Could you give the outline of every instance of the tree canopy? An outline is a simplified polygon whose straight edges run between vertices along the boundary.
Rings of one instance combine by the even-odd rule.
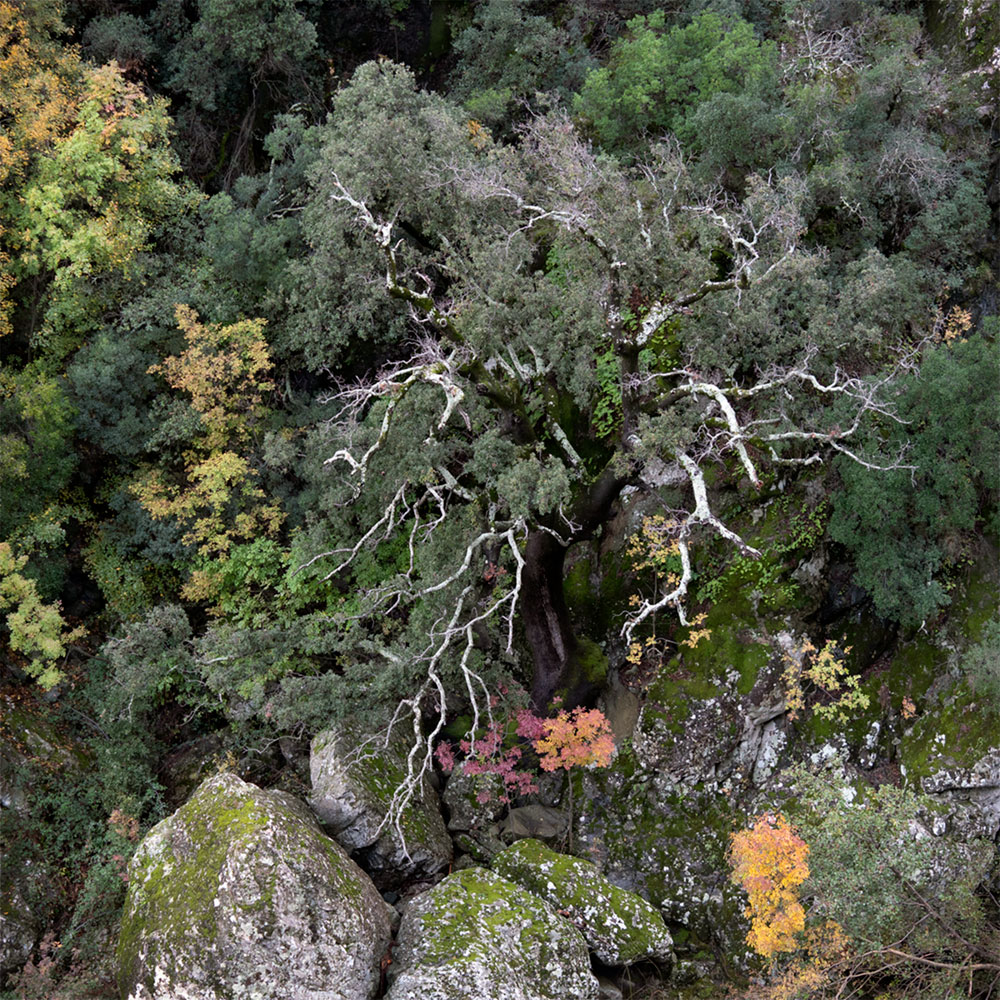
[[[507,738],[500,718],[527,708],[550,721],[590,711],[613,677],[655,677],[667,654],[712,640],[705,616],[746,613],[773,648],[775,615],[799,616],[832,673],[810,668],[800,645],[796,683],[822,687],[827,721],[878,661],[873,650],[833,656],[829,623],[868,615],[891,638],[928,634],[998,539],[998,316],[997,59],[990,3],[710,0],[566,4],[529,0],[431,4],[400,0],[0,1],[0,490],[0,602],[5,684],[78,701],[85,725],[127,734],[121,746],[175,744],[232,725],[266,740],[313,734],[340,716],[413,730],[404,799],[434,765],[435,747]],[[775,542],[757,528],[781,508],[789,537]],[[828,592],[803,597],[813,562],[823,564]],[[770,818],[755,835],[794,844],[783,820]],[[992,691],[988,668],[978,665],[969,691]],[[836,861],[817,833],[817,866]]]

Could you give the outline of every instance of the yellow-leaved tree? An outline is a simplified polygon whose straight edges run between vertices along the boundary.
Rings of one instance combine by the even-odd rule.
[[[20,250],[21,236],[17,218],[21,211],[22,185],[36,163],[51,152],[55,146],[70,130],[82,91],[83,67],[75,50],[62,46],[56,37],[64,31],[59,4],[42,0],[29,4],[0,0],[0,181],[0,337],[10,333],[13,304],[11,293],[17,280],[12,259]]]
[[[159,230],[201,200],[192,186],[175,179],[181,167],[169,140],[172,127],[165,99],[150,96],[141,86],[127,79],[115,62],[97,68],[83,63],[74,47],[66,45],[61,0],[34,0],[30,4],[0,0],[0,292],[0,336],[16,331],[37,355],[59,360],[77,349],[127,291],[128,284],[142,276],[142,253],[154,244]]]
[[[7,542],[0,542],[0,611],[7,611],[6,622],[11,650],[26,657],[26,670],[45,688],[51,688],[64,678],[59,663],[65,656],[69,645],[86,635],[86,631],[83,627],[70,628],[63,618],[58,603],[46,604],[39,595],[35,581],[21,573],[28,561],[27,556],[17,556]]]
[[[810,876],[807,861],[809,847],[797,834],[784,816],[766,813],[757,818],[751,827],[733,834],[730,848],[731,878],[747,892],[748,906],[745,912],[751,921],[751,928],[747,935],[747,943],[763,957],[772,958],[780,953],[797,951],[800,946],[795,937],[805,928],[805,914],[796,890]]]
[[[172,389],[184,394],[197,417],[197,429],[186,444],[181,468],[152,467],[132,490],[153,519],[175,518],[184,528],[183,542],[196,548],[201,559],[181,593],[190,600],[210,599],[215,593],[215,570],[224,562],[235,544],[277,534],[284,517],[279,504],[267,502],[251,459],[253,441],[268,410],[264,396],[274,387],[269,376],[271,365],[261,319],[244,320],[227,326],[201,323],[194,309],[178,304],[175,316],[188,344],[184,352],[150,368],[150,373],[161,374]]]

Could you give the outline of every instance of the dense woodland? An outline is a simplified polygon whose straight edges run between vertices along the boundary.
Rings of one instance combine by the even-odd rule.
[[[3,739],[4,879],[24,863],[45,874],[17,890],[30,902],[37,947],[4,969],[6,997],[114,996],[113,942],[129,856],[183,798],[176,772],[185,748],[210,746],[213,770],[226,767],[261,785],[296,788],[290,748],[340,719],[406,732],[413,751],[397,803],[464,752],[502,775],[512,748],[533,755],[507,720],[604,707],[612,685],[643,701],[669,675],[673,691],[747,664],[751,632],[784,666],[787,725],[815,738],[929,716],[936,697],[971,706],[988,733],[1000,718],[1000,618],[996,617],[1000,493],[1000,33],[994,0],[0,0],[0,734]],[[891,750],[877,810],[841,816],[817,777],[801,773],[796,827],[811,849],[812,876],[780,882],[789,904],[755,902],[751,872],[762,847],[736,839],[728,858],[756,905],[786,914],[806,901],[807,924],[781,928],[758,907],[750,931],[761,960],[745,968],[716,956],[713,990],[690,996],[1000,996],[996,853],[961,862],[935,917],[910,939],[908,878],[887,879],[864,838],[890,838],[923,807]],[[919,687],[914,666],[891,667],[916,642],[942,653]],[[754,827],[749,807],[742,826],[801,843],[785,822]],[[675,996],[651,974],[634,996]]]

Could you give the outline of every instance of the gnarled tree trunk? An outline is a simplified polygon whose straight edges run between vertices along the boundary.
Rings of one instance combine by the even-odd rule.
[[[568,708],[585,701],[595,685],[587,680],[580,668],[582,647],[573,627],[564,595],[565,561],[569,546],[562,544],[555,535],[537,528],[529,536],[523,553],[525,562],[520,603],[521,618],[534,663],[531,697],[536,712],[546,711],[557,691],[564,689],[564,703]],[[568,540],[570,545],[591,537],[609,518],[612,506],[627,480],[606,470],[583,494],[574,505],[570,518],[575,527]]]

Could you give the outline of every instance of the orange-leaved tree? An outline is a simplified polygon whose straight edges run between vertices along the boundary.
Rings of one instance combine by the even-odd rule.
[[[766,813],[756,818],[752,826],[732,835],[730,851],[731,879],[747,891],[749,905],[744,913],[751,919],[751,927],[746,939],[749,945],[762,956],[773,959],[779,953],[796,951],[800,947],[794,936],[804,930],[805,914],[796,890],[809,876],[807,861],[809,847],[798,835],[783,815]]]
[[[569,770],[574,767],[591,765],[601,767],[609,766],[614,753],[614,741],[609,721],[600,710],[577,708],[569,712],[561,710],[555,718],[541,720],[542,734],[534,742],[534,748],[539,755],[541,768],[546,771]]]
[[[538,720],[539,734],[532,744],[539,756],[540,766],[544,771],[566,770],[569,789],[569,846],[572,850],[573,803],[573,782],[568,773],[572,768],[587,766],[606,767],[611,763],[615,749],[613,735],[609,721],[603,713],[596,709],[589,710],[579,707],[569,712],[561,709],[556,717]]]

